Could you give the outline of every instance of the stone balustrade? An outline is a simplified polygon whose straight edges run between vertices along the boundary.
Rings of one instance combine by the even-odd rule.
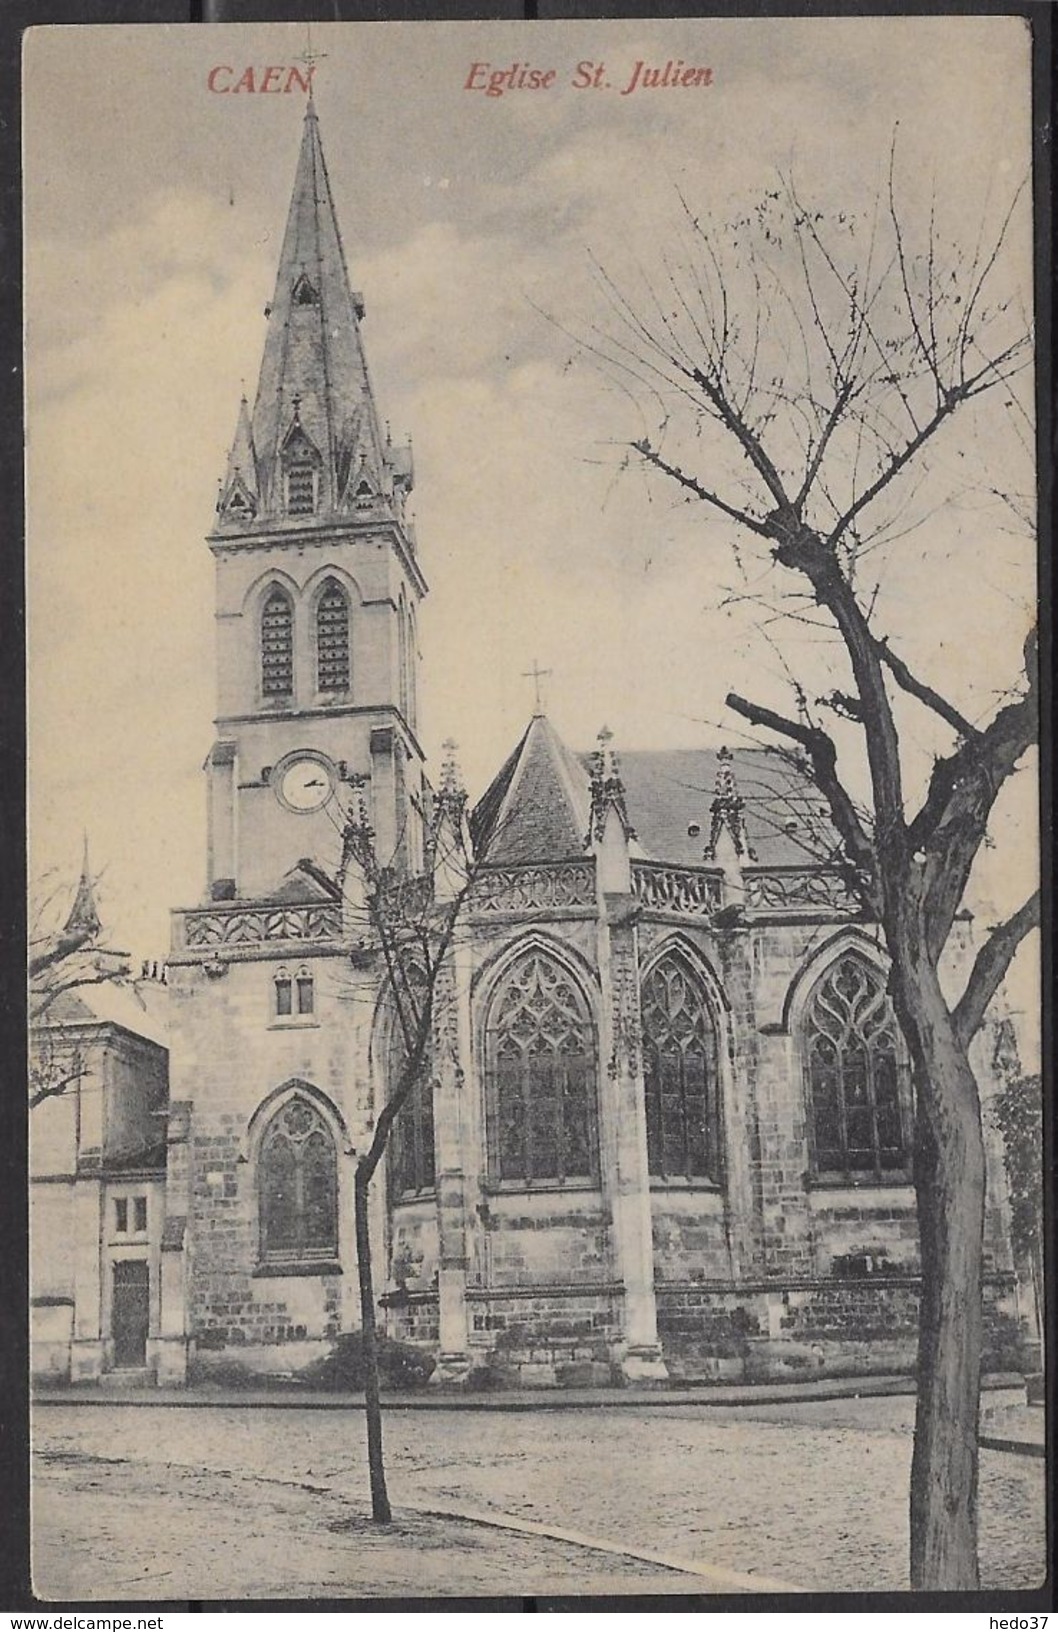
[[[267,942],[332,942],[342,937],[342,914],[340,905],[336,902],[304,905],[250,906],[217,904],[206,908],[188,910],[176,916],[178,944],[187,950],[257,944]]]
[[[504,867],[484,867],[473,884],[470,901],[470,909],[473,915],[516,913],[532,910],[592,907],[595,903],[595,872],[593,859],[585,858],[543,865],[524,865]]]
[[[846,913],[859,910],[859,904],[842,875],[834,869],[810,868],[794,868],[763,871],[747,871],[744,876],[745,904],[748,909],[776,913],[828,911]]]
[[[645,911],[703,918],[710,918],[723,904],[723,877],[718,871],[647,861],[636,861],[632,867],[633,891]]]

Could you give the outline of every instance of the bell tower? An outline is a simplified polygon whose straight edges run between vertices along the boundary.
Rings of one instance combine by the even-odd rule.
[[[314,107],[310,97],[267,327],[254,409],[243,398],[209,543],[216,564],[217,697],[216,738],[207,760],[209,827],[208,888],[212,899],[267,899],[302,857],[334,874],[339,859],[339,797],[342,781],[367,776],[380,858],[403,870],[420,868],[423,854],[422,755],[417,736],[417,608],[427,589],[405,507],[414,482],[411,452],[383,433],[362,341],[363,298],[351,288]]]

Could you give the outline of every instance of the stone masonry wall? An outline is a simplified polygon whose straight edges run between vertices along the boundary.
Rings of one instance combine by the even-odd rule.
[[[875,1275],[852,1278],[830,1277],[779,1288],[766,1283],[721,1287],[658,1288],[658,1327],[670,1378],[685,1380],[771,1380],[819,1375],[863,1375],[914,1371],[917,1343],[918,1277]],[[985,1370],[1018,1370],[1022,1359],[1022,1338],[1013,1315],[1012,1277],[994,1276],[985,1281]]]
[[[556,1192],[495,1194],[489,1201],[489,1224],[482,1250],[487,1262],[484,1279],[489,1288],[537,1286],[550,1282],[591,1284],[611,1278],[610,1220],[598,1193],[580,1192],[567,1198]]]
[[[733,1267],[725,1217],[725,1198],[721,1193],[700,1188],[657,1187],[652,1188],[651,1201],[655,1284],[725,1280],[731,1277]]]
[[[613,1380],[612,1359],[620,1334],[620,1291],[616,1286],[529,1286],[519,1294],[496,1291],[469,1294],[471,1353],[478,1358],[478,1374],[485,1382],[524,1387],[605,1386]]]
[[[345,962],[297,951],[296,962],[309,968],[315,980],[316,1010],[312,1024],[280,1025],[273,1012],[274,958],[233,958],[225,974],[211,978],[199,966],[175,964],[170,973],[173,1036],[173,1098],[191,1102],[187,1151],[193,1255],[189,1289],[188,1335],[202,1357],[228,1352],[265,1369],[287,1369],[290,1345],[325,1345],[333,1335],[356,1324],[356,1283],[352,1220],[352,1161],[347,1144],[362,1143],[370,1100],[363,1047],[347,1016],[362,1007],[347,1001],[352,977]],[[342,1273],[280,1274],[259,1263],[254,1113],[277,1090],[296,1079],[313,1085],[335,1109],[347,1131],[336,1128],[339,1154],[339,1262]],[[384,1251],[383,1231],[376,1229],[379,1251]]]

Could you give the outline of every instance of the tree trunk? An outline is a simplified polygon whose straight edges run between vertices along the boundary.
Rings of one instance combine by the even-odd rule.
[[[355,1233],[358,1267],[365,1380],[365,1410],[372,1516],[375,1522],[389,1524],[392,1518],[385,1476],[377,1347],[376,1318],[370,1248],[369,1199],[370,1173],[357,1166],[354,1183]]]
[[[978,1088],[964,1048],[959,1042],[933,970],[924,958],[905,980],[897,968],[893,999],[911,1052],[916,1094],[915,1182],[922,1271],[918,1350],[918,1385],[910,1493],[910,1575],[912,1589],[966,1590],[978,1587],[977,1534],[978,1430],[983,1315],[982,1302],[985,1160]]]

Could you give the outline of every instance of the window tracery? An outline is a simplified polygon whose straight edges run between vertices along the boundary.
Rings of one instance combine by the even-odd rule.
[[[502,1181],[518,1181],[529,1185],[592,1179],[597,1169],[597,1069],[594,1030],[585,996],[569,972],[549,953],[535,948],[521,956],[506,975],[492,1001],[487,1029],[488,1069],[493,1128],[490,1143],[495,1177]]]
[[[720,1180],[720,1158],[718,1128],[718,1066],[715,1028],[700,984],[683,958],[668,953],[647,973],[642,990],[643,1051],[649,1173],[655,1177]]]
[[[333,1135],[323,1115],[300,1093],[285,1102],[272,1118],[262,1139],[258,1161],[258,1188],[261,1262],[275,1265],[333,1260],[337,1254],[337,1156]]]
[[[881,975],[861,957],[850,953],[839,960],[821,980],[810,1001],[804,1021],[804,1045],[808,1082],[813,1162],[817,1173],[854,1180],[898,1174],[908,1167],[908,1154],[902,1086],[903,1074],[896,1021]]]

